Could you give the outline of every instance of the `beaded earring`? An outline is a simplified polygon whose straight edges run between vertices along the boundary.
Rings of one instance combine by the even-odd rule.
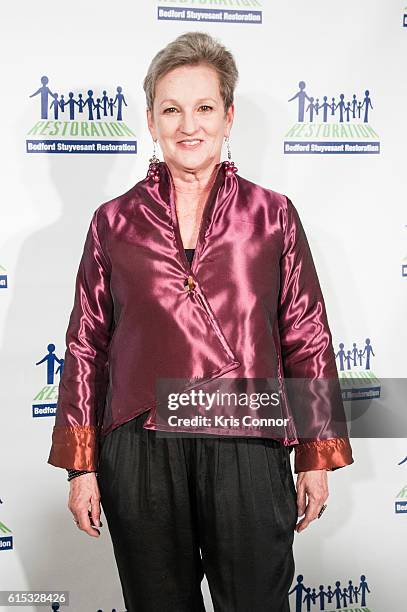
[[[229,177],[234,176],[232,175],[238,171],[238,169],[232,160],[231,162],[231,158],[230,141],[228,136],[224,138],[227,146],[228,157],[228,161],[224,161],[224,163],[226,170],[226,176]]]
[[[160,161],[156,155],[156,140],[153,140],[153,155],[149,160],[149,166],[147,176],[148,176],[153,179],[154,182],[158,183],[160,180],[160,176],[158,168],[159,167],[158,165]]]

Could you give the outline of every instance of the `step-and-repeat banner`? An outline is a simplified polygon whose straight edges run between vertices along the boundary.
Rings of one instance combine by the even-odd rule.
[[[69,609],[45,599],[43,609],[68,609],[78,612],[123,612],[124,606],[106,521],[100,538],[91,538],[77,528],[67,507],[69,487],[65,471],[47,464],[65,346],[65,334],[73,302],[75,277],[92,212],[102,203],[120,195],[145,176],[153,143],[147,128],[143,79],[154,54],[183,31],[203,30],[219,38],[235,55],[240,75],[235,97],[235,119],[230,138],[232,155],[241,176],[289,196],[299,212],[310,243],[325,298],[348,418],[355,463],[328,475],[330,491],[326,513],[295,537],[296,572],[290,592],[291,611],[343,611],[400,612],[407,608],[404,546],[407,524],[407,440],[402,414],[406,373],[407,210],[405,194],[407,8],[400,1],[361,0],[351,3],[303,2],[299,0],[165,0],[141,2],[59,4],[47,0],[40,3],[7,3],[1,22],[1,177],[0,318],[2,383],[0,465],[0,591],[69,592]],[[206,580],[203,584],[207,610],[213,610]]]

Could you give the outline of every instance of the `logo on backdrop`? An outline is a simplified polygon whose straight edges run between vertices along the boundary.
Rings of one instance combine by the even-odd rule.
[[[299,81],[297,89],[288,100],[292,107],[296,109],[296,122],[285,135],[284,146],[284,154],[367,154],[380,153],[380,147],[379,136],[370,124],[370,117],[374,107],[370,91],[366,89],[357,93],[325,92],[320,93],[307,85],[305,81]]]
[[[47,347],[47,351],[39,361],[34,365],[42,367],[45,376],[46,384],[42,387],[33,400],[32,411],[33,418],[42,417],[55,416],[57,405],[59,381],[63,371],[64,359],[57,356],[55,352],[56,346],[51,342]]]
[[[0,267],[0,289],[6,289],[8,286],[8,282],[6,270],[1,264]]]
[[[192,21],[204,23],[208,22],[250,24],[262,24],[262,6],[259,0],[224,0],[188,0],[159,0],[157,8],[157,19],[159,20],[188,22]],[[213,4],[216,4],[216,8],[213,8]]]
[[[288,594],[294,596],[295,600],[295,612],[310,611],[313,606],[319,605],[315,609],[328,611],[347,609],[347,612],[362,612],[359,606],[366,607],[368,596],[371,592],[366,580],[366,576],[362,574],[355,584],[352,579],[343,585],[339,579],[331,585],[326,586],[322,584],[315,587],[304,584],[304,578],[302,574],[297,575],[297,583]]]
[[[137,144],[134,133],[125,122],[123,117],[128,106],[122,86],[98,91],[89,88],[82,91],[68,90],[62,94],[60,88],[50,83],[48,76],[42,76],[40,80],[40,86],[29,95],[32,104],[37,110],[37,121],[28,132],[26,143],[26,153],[137,153]]]
[[[396,496],[395,505],[395,513],[398,514],[407,514],[407,485],[405,485],[399,492]]]
[[[407,29],[407,6],[405,9],[404,7],[403,14],[403,22],[402,20],[403,27],[406,27]]]
[[[1,520],[0,523],[0,551],[11,550],[13,549],[13,539],[12,532],[9,527],[5,525]],[[2,504],[3,502],[1,499],[0,501]]]
[[[361,343],[353,342],[351,346],[347,346],[344,342],[340,342],[335,350],[335,357],[340,381],[343,400],[359,400],[379,398],[381,389],[380,382],[372,370],[372,363],[375,356],[373,345],[370,338],[365,338]]]
[[[0,520],[0,552],[6,550],[12,550],[13,548],[13,536],[8,534],[12,533],[10,529],[2,522]]]

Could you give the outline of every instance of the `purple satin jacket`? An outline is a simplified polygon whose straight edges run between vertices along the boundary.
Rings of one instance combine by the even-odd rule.
[[[295,449],[295,472],[317,469],[335,469],[353,463],[330,331],[321,290],[306,236],[296,209],[286,196],[258,185],[236,174],[227,177],[224,163],[217,164],[216,177],[204,207],[194,256],[191,267],[184,251],[177,217],[173,179],[167,163],[160,162],[158,184],[147,176],[124,194],[99,206],[92,217],[77,275],[74,302],[66,335],[66,350],[48,463],[58,467],[97,471],[100,440],[115,428],[146,411],[151,411],[143,427],[154,430],[160,429],[157,413],[156,379],[184,379],[187,390],[198,381],[212,383],[225,377],[244,379],[275,379],[281,382],[282,414],[288,419],[281,442]],[[284,391],[284,380],[324,382],[322,391],[309,386],[294,397]],[[224,428],[222,435],[248,435],[244,428]],[[297,430],[295,417],[305,418],[307,435]],[[264,436],[264,429],[249,434]]]

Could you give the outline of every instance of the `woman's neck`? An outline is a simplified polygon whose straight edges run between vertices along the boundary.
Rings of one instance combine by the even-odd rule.
[[[183,198],[187,198],[198,199],[209,192],[214,182],[216,175],[216,164],[214,164],[209,167],[195,172],[185,171],[179,168],[173,168],[170,163],[168,165],[172,175],[176,194]]]

